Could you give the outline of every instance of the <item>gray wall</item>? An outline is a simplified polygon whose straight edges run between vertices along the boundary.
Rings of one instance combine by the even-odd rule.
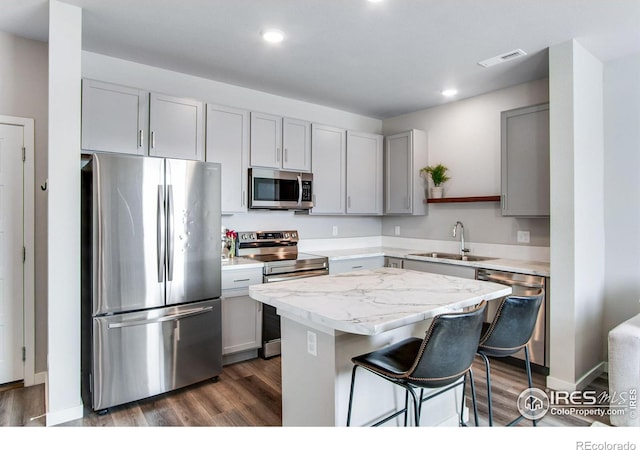
[[[35,125],[35,273],[36,280],[35,291],[35,372],[46,372],[47,332],[47,197],[46,193],[40,190],[40,185],[47,179],[48,132],[48,45],[45,43],[22,38],[0,31],[0,114],[5,115],[33,118]]]
[[[605,220],[605,312],[604,329],[605,333],[620,323],[640,313],[640,181],[638,175],[640,171],[640,90],[637,85],[640,78],[640,53],[605,63],[604,69],[604,130],[605,152],[604,170]],[[605,354],[607,340],[605,335]]]
[[[448,167],[451,178],[445,185],[445,196],[454,197],[500,195],[500,111],[547,102],[548,98],[548,79],[543,79],[463,100],[389,119],[383,120],[383,134],[388,135],[413,128],[428,131],[428,165],[442,163]],[[465,224],[465,237],[472,242],[504,244],[517,244],[517,230],[530,231],[530,243],[521,245],[549,246],[549,218],[521,219],[501,217],[499,203],[453,203],[449,204],[429,204],[429,215],[417,217],[385,217],[382,221],[382,235],[394,236],[395,226],[400,226],[400,236],[406,237],[432,239],[451,239],[451,228],[458,219]]]

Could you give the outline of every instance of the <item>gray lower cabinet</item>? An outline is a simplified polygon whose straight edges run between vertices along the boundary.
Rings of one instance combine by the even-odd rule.
[[[476,269],[472,267],[451,264],[405,259],[403,268],[405,269],[438,274],[470,279],[476,279]]]
[[[222,164],[221,189],[221,209],[223,214],[247,212],[247,198],[249,155],[249,112],[245,110],[223,106],[208,104],[206,120],[206,145],[205,160],[209,162],[217,162]]]
[[[399,268],[404,268],[404,259],[402,258],[390,257],[385,257],[384,260],[384,267]]]
[[[222,293],[221,297],[222,315],[222,345],[223,365],[257,357],[257,352],[261,345],[262,323],[262,303],[256,301],[249,297],[248,290],[250,285],[262,283],[262,269],[239,269],[222,271]]]
[[[549,104],[543,104],[501,112],[501,176],[502,216],[543,217],[550,215],[549,119]]]
[[[84,79],[82,83],[82,136],[81,145],[83,150],[198,160],[204,160],[204,104],[197,100],[154,93],[141,89],[94,80]]]
[[[365,257],[353,258],[330,261],[329,266],[330,275],[360,270],[369,270],[384,267],[384,263],[385,259],[384,256],[373,256],[369,257]]]

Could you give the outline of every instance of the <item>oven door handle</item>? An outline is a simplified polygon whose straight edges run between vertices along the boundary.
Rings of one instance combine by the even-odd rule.
[[[322,269],[318,270],[313,270],[301,272],[287,274],[283,274],[276,276],[264,275],[264,283],[268,283],[284,281],[292,280],[296,279],[312,277],[328,275],[329,274],[327,269]]]

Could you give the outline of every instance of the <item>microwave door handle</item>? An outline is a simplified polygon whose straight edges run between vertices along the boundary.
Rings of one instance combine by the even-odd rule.
[[[297,177],[299,190],[298,197],[298,205],[301,205],[302,201],[302,191],[303,193],[302,184],[302,178],[299,174]]]

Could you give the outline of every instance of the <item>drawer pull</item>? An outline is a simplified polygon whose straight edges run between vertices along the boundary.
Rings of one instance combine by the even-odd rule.
[[[234,280],[235,283],[242,282],[246,282],[251,280],[248,278],[245,279],[242,279]]]
[[[358,265],[356,266],[352,266],[352,270],[353,269],[363,268],[363,267],[362,265]]]

